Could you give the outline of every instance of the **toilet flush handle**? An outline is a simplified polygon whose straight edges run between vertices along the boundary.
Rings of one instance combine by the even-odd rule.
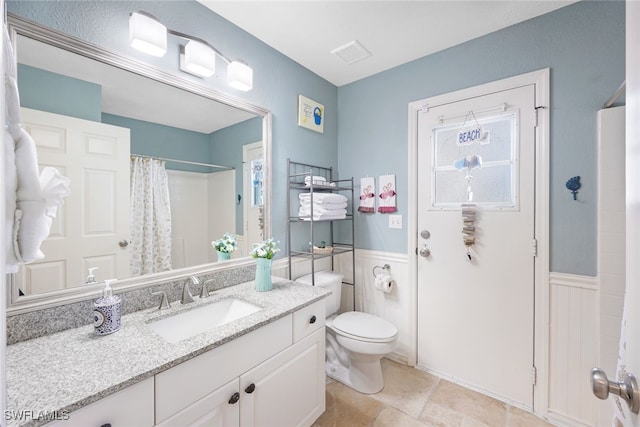
[[[315,323],[317,319],[315,315],[314,315],[309,319],[309,323],[312,324],[314,324]]]

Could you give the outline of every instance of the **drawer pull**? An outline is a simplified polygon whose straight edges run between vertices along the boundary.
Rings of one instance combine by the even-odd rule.
[[[255,391],[255,387],[256,388],[254,383],[251,383],[245,390],[246,393],[249,394],[253,393]]]
[[[103,424],[102,426],[99,427],[111,427],[111,424],[109,423],[105,423],[107,424]]]
[[[230,404],[234,404],[238,402],[240,398],[240,394],[237,392],[233,394],[228,402]]]
[[[315,315],[314,315],[310,318],[309,322],[310,324],[314,324],[315,323],[317,319]]]

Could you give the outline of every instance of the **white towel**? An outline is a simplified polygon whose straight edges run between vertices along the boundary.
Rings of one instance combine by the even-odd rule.
[[[320,208],[321,209],[330,210],[345,209],[347,206],[347,202],[331,203],[324,202],[322,203],[314,203],[314,209]],[[300,207],[311,209],[311,205],[310,201],[305,201],[300,203]]]
[[[314,213],[313,218],[314,221],[316,221],[342,219],[346,218],[346,210],[342,211],[327,211],[326,213],[318,214]],[[303,220],[308,221],[311,219],[311,215],[299,215]]]
[[[313,182],[314,185],[319,184],[326,184],[326,180],[324,177],[320,176],[306,176],[304,180],[305,184],[308,185],[309,185],[312,180]]]
[[[316,203],[338,203],[347,202],[348,200],[346,196],[340,194],[328,193],[317,193],[313,192],[313,199],[314,207]],[[299,200],[302,202],[307,202],[311,200],[311,193],[299,193]]]
[[[6,201],[5,222],[6,240],[5,244],[6,252],[5,258],[6,272],[13,273],[17,272],[19,263],[26,263],[43,258],[44,254],[40,250],[41,243],[49,234],[52,220],[55,216],[57,207],[62,203],[62,199],[69,194],[68,179],[59,175],[54,168],[45,168],[42,175],[39,174],[36,147],[30,135],[20,127],[19,98],[13,52],[8,37],[7,26],[3,26],[5,41],[3,45],[5,86],[6,124],[4,143],[5,163],[5,181]]]
[[[346,215],[346,208],[338,209],[329,209],[319,208],[314,206],[313,212],[314,216],[319,215]],[[311,216],[311,211],[310,207],[305,207],[303,206],[299,208],[299,216]]]

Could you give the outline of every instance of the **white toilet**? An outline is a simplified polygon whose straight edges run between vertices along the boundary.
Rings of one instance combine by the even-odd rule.
[[[331,271],[321,271],[315,273],[315,286],[326,288],[332,291],[331,295],[326,298],[326,372],[328,376],[362,393],[371,394],[381,391],[384,385],[380,360],[387,354],[392,352],[397,346],[398,330],[393,324],[379,317],[366,313],[351,311],[336,315],[340,306],[341,296],[342,275]],[[311,285],[312,280],[311,274],[295,279],[299,282]]]

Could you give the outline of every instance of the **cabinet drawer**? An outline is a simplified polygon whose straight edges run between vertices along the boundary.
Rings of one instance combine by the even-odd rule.
[[[293,313],[293,340],[296,342],[313,332],[324,326],[326,318],[325,299],[316,302]]]
[[[197,426],[221,426],[230,427],[239,425],[240,413],[239,408],[240,404],[238,400],[233,400],[235,394],[239,395],[239,379],[235,379],[184,409],[163,422],[155,425],[156,427]]]
[[[60,420],[47,425],[49,426],[64,427],[98,427],[108,424],[115,426],[123,426],[150,427],[154,425],[154,377],[145,380],[71,413],[69,420]]]
[[[288,315],[212,350],[196,357],[156,375],[156,423],[160,423],[169,417],[207,395],[273,355],[292,345],[292,315]]]

